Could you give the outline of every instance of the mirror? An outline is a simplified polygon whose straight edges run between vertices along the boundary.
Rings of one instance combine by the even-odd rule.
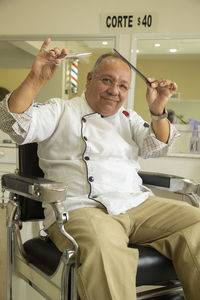
[[[63,39],[53,39],[50,45],[50,49],[55,47],[66,48],[71,52],[91,52],[93,55],[82,57],[78,60],[66,59],[52,80],[46,84],[35,99],[37,101],[46,101],[48,98],[57,97],[65,99],[69,99],[76,96],[80,96],[83,91],[84,91],[85,87],[87,73],[91,70],[94,63],[101,54],[111,51],[115,46],[115,38],[109,37],[89,38],[79,38],[71,40],[66,37]],[[6,40],[0,40],[0,86],[12,91],[22,82],[29,72],[35,56],[36,56],[42,44],[43,39],[39,38],[34,40],[30,39]],[[76,73],[75,88],[72,88],[72,78],[71,74],[72,70],[72,64],[76,64]]]
[[[200,121],[200,91],[199,87],[200,69],[200,39],[170,39],[167,38],[163,39],[137,39],[137,67],[146,77],[165,78],[175,81],[178,85],[178,91],[169,102],[166,109],[174,110],[177,116],[177,123],[183,124],[188,122],[190,118]],[[145,101],[146,87],[143,81],[136,74],[135,84],[134,105],[134,109],[146,120],[150,121],[148,109]]]

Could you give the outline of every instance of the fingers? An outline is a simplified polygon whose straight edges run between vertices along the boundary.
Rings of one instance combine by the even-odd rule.
[[[148,78],[148,80],[150,84],[150,88],[165,88],[165,89],[167,88],[171,93],[175,93],[177,91],[178,87],[176,83],[171,81],[171,80],[164,79],[162,78],[158,80],[156,80],[153,78]]]
[[[49,50],[49,55],[53,56],[52,57],[56,58],[63,55],[64,56],[62,52],[60,52],[60,49],[56,47],[53,49]]]
[[[170,85],[170,90],[174,92],[176,92],[178,89],[178,85],[174,82],[173,81]]]
[[[49,39],[48,37],[47,40],[46,38],[42,45],[40,49],[41,52],[46,51],[47,48],[51,41],[50,37]]]
[[[60,49],[56,47],[56,48],[50,50],[49,52],[49,56],[52,58],[54,58],[55,62],[56,65],[60,65],[61,61],[64,60],[67,55],[67,49],[65,48],[63,48],[61,52]]]
[[[57,47],[48,51],[47,50],[48,47],[51,42],[51,39],[49,38],[47,38],[43,43],[40,50],[40,54],[43,56],[45,56],[45,60],[46,59],[50,62],[56,64],[54,65],[59,66],[62,61],[63,60],[64,60],[67,55],[67,49],[65,48],[62,49],[62,51]]]

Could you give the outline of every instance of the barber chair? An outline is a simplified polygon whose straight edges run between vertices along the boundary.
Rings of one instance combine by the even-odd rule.
[[[37,143],[19,146],[19,168],[15,174],[6,174],[2,176],[2,189],[10,192],[10,198],[7,204],[7,218],[8,246],[9,253],[8,270],[9,275],[7,292],[8,292],[7,300],[12,300],[12,273],[14,272],[47,299],[75,300],[78,298],[76,284],[76,270],[77,266],[76,261],[78,246],[73,238],[66,233],[63,226],[67,222],[68,216],[67,212],[62,209],[62,202],[66,196],[67,187],[63,184],[44,179],[42,170],[38,167],[37,147]],[[180,300],[184,298],[180,282],[178,280],[171,261],[152,248],[130,244],[129,247],[139,248],[139,262],[137,276],[137,289],[140,289],[137,294],[137,299],[174,300]],[[43,201],[49,202],[54,209],[57,221],[61,231],[71,242],[72,247],[61,253],[51,241],[48,236],[44,237],[39,236],[31,237],[23,243],[21,237],[21,230],[25,223],[29,221],[35,222],[44,218],[43,209],[41,203]],[[183,196],[189,199],[192,205],[199,206],[198,202],[200,191],[199,185],[189,180],[183,178],[158,174],[142,173],[140,174],[147,186],[156,186],[160,189],[169,191]]]

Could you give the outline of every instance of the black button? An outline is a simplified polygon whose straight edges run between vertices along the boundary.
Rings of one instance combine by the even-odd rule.
[[[86,142],[88,140],[86,136],[83,137],[83,138]]]
[[[82,120],[85,124],[86,121],[86,118],[83,117]]]
[[[90,157],[88,156],[83,157],[86,159],[84,160],[90,160]]]
[[[94,177],[92,176],[91,176],[87,179],[91,182],[95,181],[94,180]]]
[[[147,128],[151,126],[146,122],[142,125]]]

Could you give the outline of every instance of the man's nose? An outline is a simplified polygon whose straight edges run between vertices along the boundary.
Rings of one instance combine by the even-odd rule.
[[[111,86],[109,86],[108,90],[110,94],[114,95],[118,95],[119,93],[119,87],[117,83],[113,83]]]

